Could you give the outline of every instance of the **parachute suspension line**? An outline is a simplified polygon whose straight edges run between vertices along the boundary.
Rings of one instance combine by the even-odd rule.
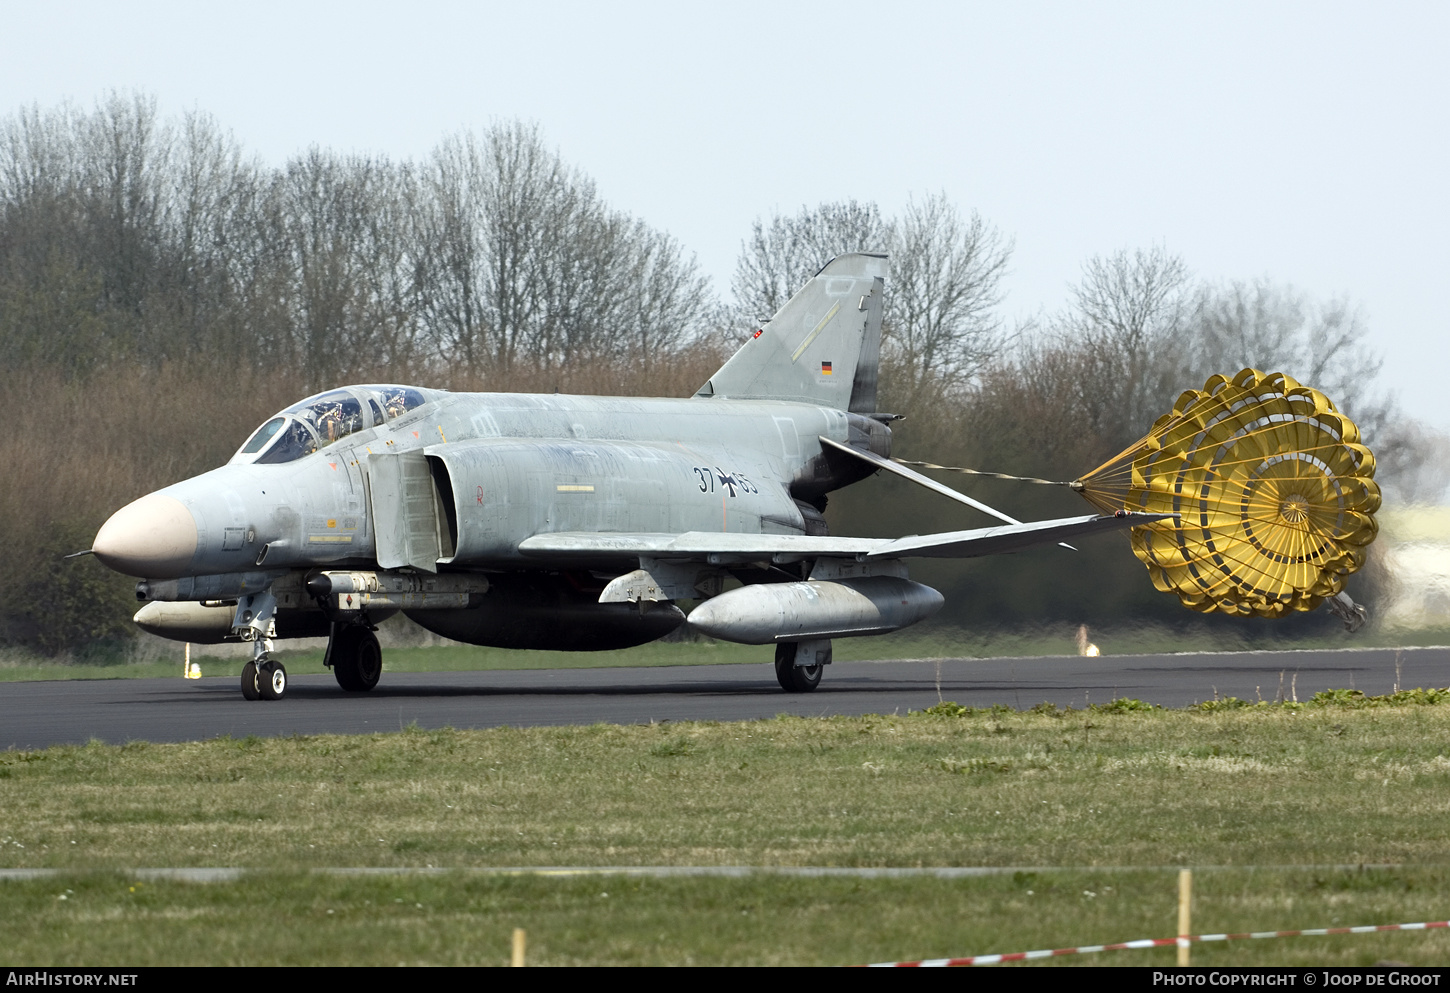
[[[925,462],[893,458],[892,461],[905,465],[1013,481],[1065,487],[1081,493],[1092,502],[1099,503],[1092,498],[1106,489],[1102,484],[1101,477],[1093,477],[1089,483],[1088,477],[1071,481],[1052,480],[1036,477],[1028,477]],[[1114,474],[1125,479],[1120,489],[1125,496],[1128,490],[1133,466],[1129,463]],[[1235,531],[1241,525],[1236,521],[1228,524],[1201,526],[1205,530]],[[1253,523],[1272,524],[1278,521],[1278,517],[1247,516],[1241,519]],[[1110,513],[1125,508],[1120,501],[1108,500],[1099,505]],[[1258,462],[1260,457],[1242,462]]]
[[[1044,485],[1060,486],[1078,489],[1080,485],[1075,481],[1061,481],[1032,477],[1026,477],[994,472],[990,472],[962,467],[948,466],[922,461],[912,461],[893,457],[892,461],[904,465],[985,477]]]
[[[1125,463],[1108,469],[1100,468],[1084,476],[1081,481],[1094,481],[1124,477],[1131,477],[1135,461],[1130,460]],[[1295,447],[1292,457],[1311,455],[1316,452],[1335,453],[1349,448],[1352,454],[1357,446],[1351,447],[1338,442],[1328,442],[1324,444]],[[1236,460],[1223,460],[1212,463],[1217,469],[1242,465],[1254,464],[1268,457],[1262,453]],[[1260,432],[1249,432],[1232,439],[1230,444],[1235,444]],[[1140,456],[1148,453],[1154,450],[1140,447],[1135,453]],[[1182,465],[1186,467],[1190,464],[1185,454]],[[1299,457],[1297,461],[1309,461]]]
[[[1138,458],[1162,451],[1164,457],[1180,454],[1183,460],[1182,465],[1188,466],[1190,453],[1170,453],[1153,444],[1153,435],[1148,435],[1120,454],[1082,477],[1079,481],[1088,489],[1096,484],[1100,489],[1104,483],[1119,479],[1131,479]],[[1350,446],[1336,439],[1317,445],[1295,446],[1293,455],[1308,455],[1318,452],[1338,452],[1348,449],[1354,454],[1359,446]],[[1272,424],[1235,435],[1223,443],[1231,446],[1259,436],[1282,433],[1282,424]],[[1213,463],[1215,469],[1257,463],[1270,456],[1260,453],[1242,459],[1217,461]]]

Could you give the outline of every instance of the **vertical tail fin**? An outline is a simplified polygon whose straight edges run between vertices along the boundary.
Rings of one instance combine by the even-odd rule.
[[[881,334],[882,302],[887,265],[886,256],[862,253],[839,256],[831,260],[722,366],[695,396],[706,397],[799,400],[864,413],[875,412]]]

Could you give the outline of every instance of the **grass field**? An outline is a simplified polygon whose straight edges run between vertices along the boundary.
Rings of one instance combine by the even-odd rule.
[[[512,927],[528,927],[535,963],[830,963],[969,954],[1172,934],[1174,873],[1114,867],[1214,866],[1196,879],[1195,930],[1286,929],[1450,918],[1450,869],[1444,826],[1450,806],[1450,703],[1420,693],[1380,707],[1343,693],[1322,703],[1167,712],[1121,703],[1085,711],[914,713],[906,716],[458,731],[72,747],[0,754],[0,867],[57,867],[74,875],[0,884],[0,903],[12,962],[501,963]],[[597,865],[1024,866],[1040,870],[978,879],[664,879],[499,877],[458,872],[432,876],[336,877],[311,875],[312,866],[432,867]],[[1444,933],[1252,941],[1195,950],[1195,962],[1357,963],[1450,961]],[[240,866],[269,871],[229,883],[138,882],[124,870],[144,866]],[[1083,963],[1167,964],[1172,950],[1098,956]],[[1257,867],[1360,865],[1393,867],[1354,871]]]
[[[505,965],[513,927],[527,929],[529,965],[846,965],[1172,936],[1176,927],[1175,878],[1170,871],[1028,872],[976,879],[796,879],[759,874],[742,879],[497,876],[476,875],[340,877],[288,872],[231,883],[140,881],[122,874],[91,874],[67,879],[0,883],[0,902],[7,916],[5,961],[25,964],[230,965]],[[1200,871],[1195,878],[1195,928],[1221,930],[1444,919],[1450,870]],[[1450,937],[1443,931],[1234,942],[1194,947],[1194,965],[1370,965],[1384,960],[1436,965],[1450,961]],[[1176,951],[1166,948],[1054,959],[1051,964],[1169,966]]]

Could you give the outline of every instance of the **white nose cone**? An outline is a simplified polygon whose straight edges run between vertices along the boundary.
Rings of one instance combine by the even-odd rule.
[[[183,575],[197,549],[197,528],[193,515],[180,501],[168,496],[150,494],[127,505],[110,517],[97,534],[92,549],[95,557],[108,567],[123,574],[141,578],[173,578]]]

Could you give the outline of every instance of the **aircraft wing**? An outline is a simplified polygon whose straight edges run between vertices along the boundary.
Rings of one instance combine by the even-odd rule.
[[[765,561],[779,564],[821,557],[848,557],[862,561],[913,557],[964,558],[1008,552],[1033,545],[1153,523],[1176,515],[1127,513],[1122,516],[1084,516],[894,539],[765,534],[690,532],[679,534],[566,532],[535,535],[523,541],[518,548],[526,556],[558,561],[645,557],[668,560],[703,560],[714,566]]]
[[[677,534],[561,532],[532,536],[519,544],[520,552],[531,557],[556,559],[642,556],[661,559],[707,560],[713,565],[764,561],[791,562],[822,556],[854,557],[866,555],[891,539],[813,537],[799,535],[693,532]]]

